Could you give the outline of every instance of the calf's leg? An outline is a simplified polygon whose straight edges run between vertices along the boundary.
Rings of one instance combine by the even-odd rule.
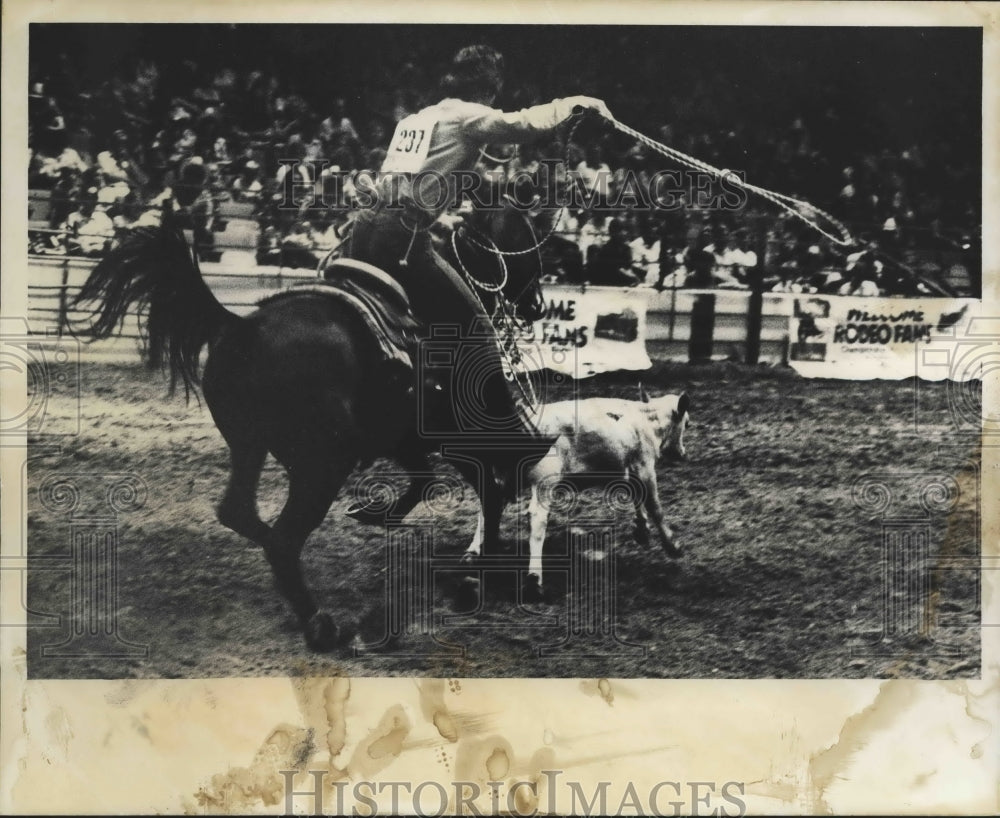
[[[666,523],[658,494],[655,470],[650,467],[640,469],[636,477],[642,482],[645,492],[645,510],[653,522],[660,534],[664,550],[669,557],[674,558],[679,557],[682,549],[676,544],[673,532]]]
[[[462,556],[461,561],[465,563],[469,563],[473,562],[475,558],[481,556],[484,538],[485,522],[484,512],[481,503],[480,509],[478,513],[476,530],[472,541]]]
[[[529,545],[529,562],[527,576],[523,591],[526,601],[541,598],[543,589],[542,553],[549,514],[549,509],[547,504],[541,501],[538,485],[536,482],[532,487],[529,509],[530,526]]]

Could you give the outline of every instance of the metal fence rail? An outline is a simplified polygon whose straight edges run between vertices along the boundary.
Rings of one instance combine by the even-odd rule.
[[[644,287],[627,289],[646,302],[646,346],[652,360],[679,360],[721,357],[745,359],[784,360],[786,352],[791,301],[786,295],[764,294],[758,306],[759,316],[755,326],[752,291],[740,290],[655,289]],[[73,329],[85,327],[89,314],[72,304],[96,261],[69,257],[30,256],[28,262],[28,320],[33,332],[47,335],[74,334]],[[242,316],[252,311],[258,301],[295,283],[316,279],[313,271],[282,268],[252,267],[242,272],[218,264],[202,263],[201,270],[207,285],[226,308]],[[141,339],[137,314],[133,311],[128,314],[117,338],[96,347],[133,357]],[[546,298],[562,299],[582,288],[566,285],[544,285]],[[618,289],[589,287],[588,290]]]

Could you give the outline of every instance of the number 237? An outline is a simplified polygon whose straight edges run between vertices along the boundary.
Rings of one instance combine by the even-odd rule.
[[[425,133],[425,129],[405,129],[400,132],[399,137],[393,149],[398,152],[404,152],[409,153],[418,150],[424,139]]]

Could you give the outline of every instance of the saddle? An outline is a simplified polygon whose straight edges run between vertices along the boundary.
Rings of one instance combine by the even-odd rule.
[[[317,281],[293,285],[286,290],[289,294],[307,292],[319,294],[336,299],[350,307],[371,330],[386,360],[400,363],[409,370],[413,370],[413,358],[419,338],[420,323],[413,313],[407,294],[400,284],[374,265],[348,258],[327,258],[320,266],[323,278]]]

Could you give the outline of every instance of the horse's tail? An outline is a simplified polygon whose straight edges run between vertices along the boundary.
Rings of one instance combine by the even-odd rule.
[[[225,326],[241,322],[241,318],[223,307],[205,283],[196,259],[182,232],[175,224],[169,206],[164,209],[160,228],[140,228],[131,231],[92,271],[73,303],[99,302],[91,316],[87,333],[96,338],[107,338],[117,332],[133,304],[138,307],[140,330],[144,337],[146,358],[151,367],[169,368],[171,393],[180,377],[187,393],[199,382],[199,358],[202,348]]]

